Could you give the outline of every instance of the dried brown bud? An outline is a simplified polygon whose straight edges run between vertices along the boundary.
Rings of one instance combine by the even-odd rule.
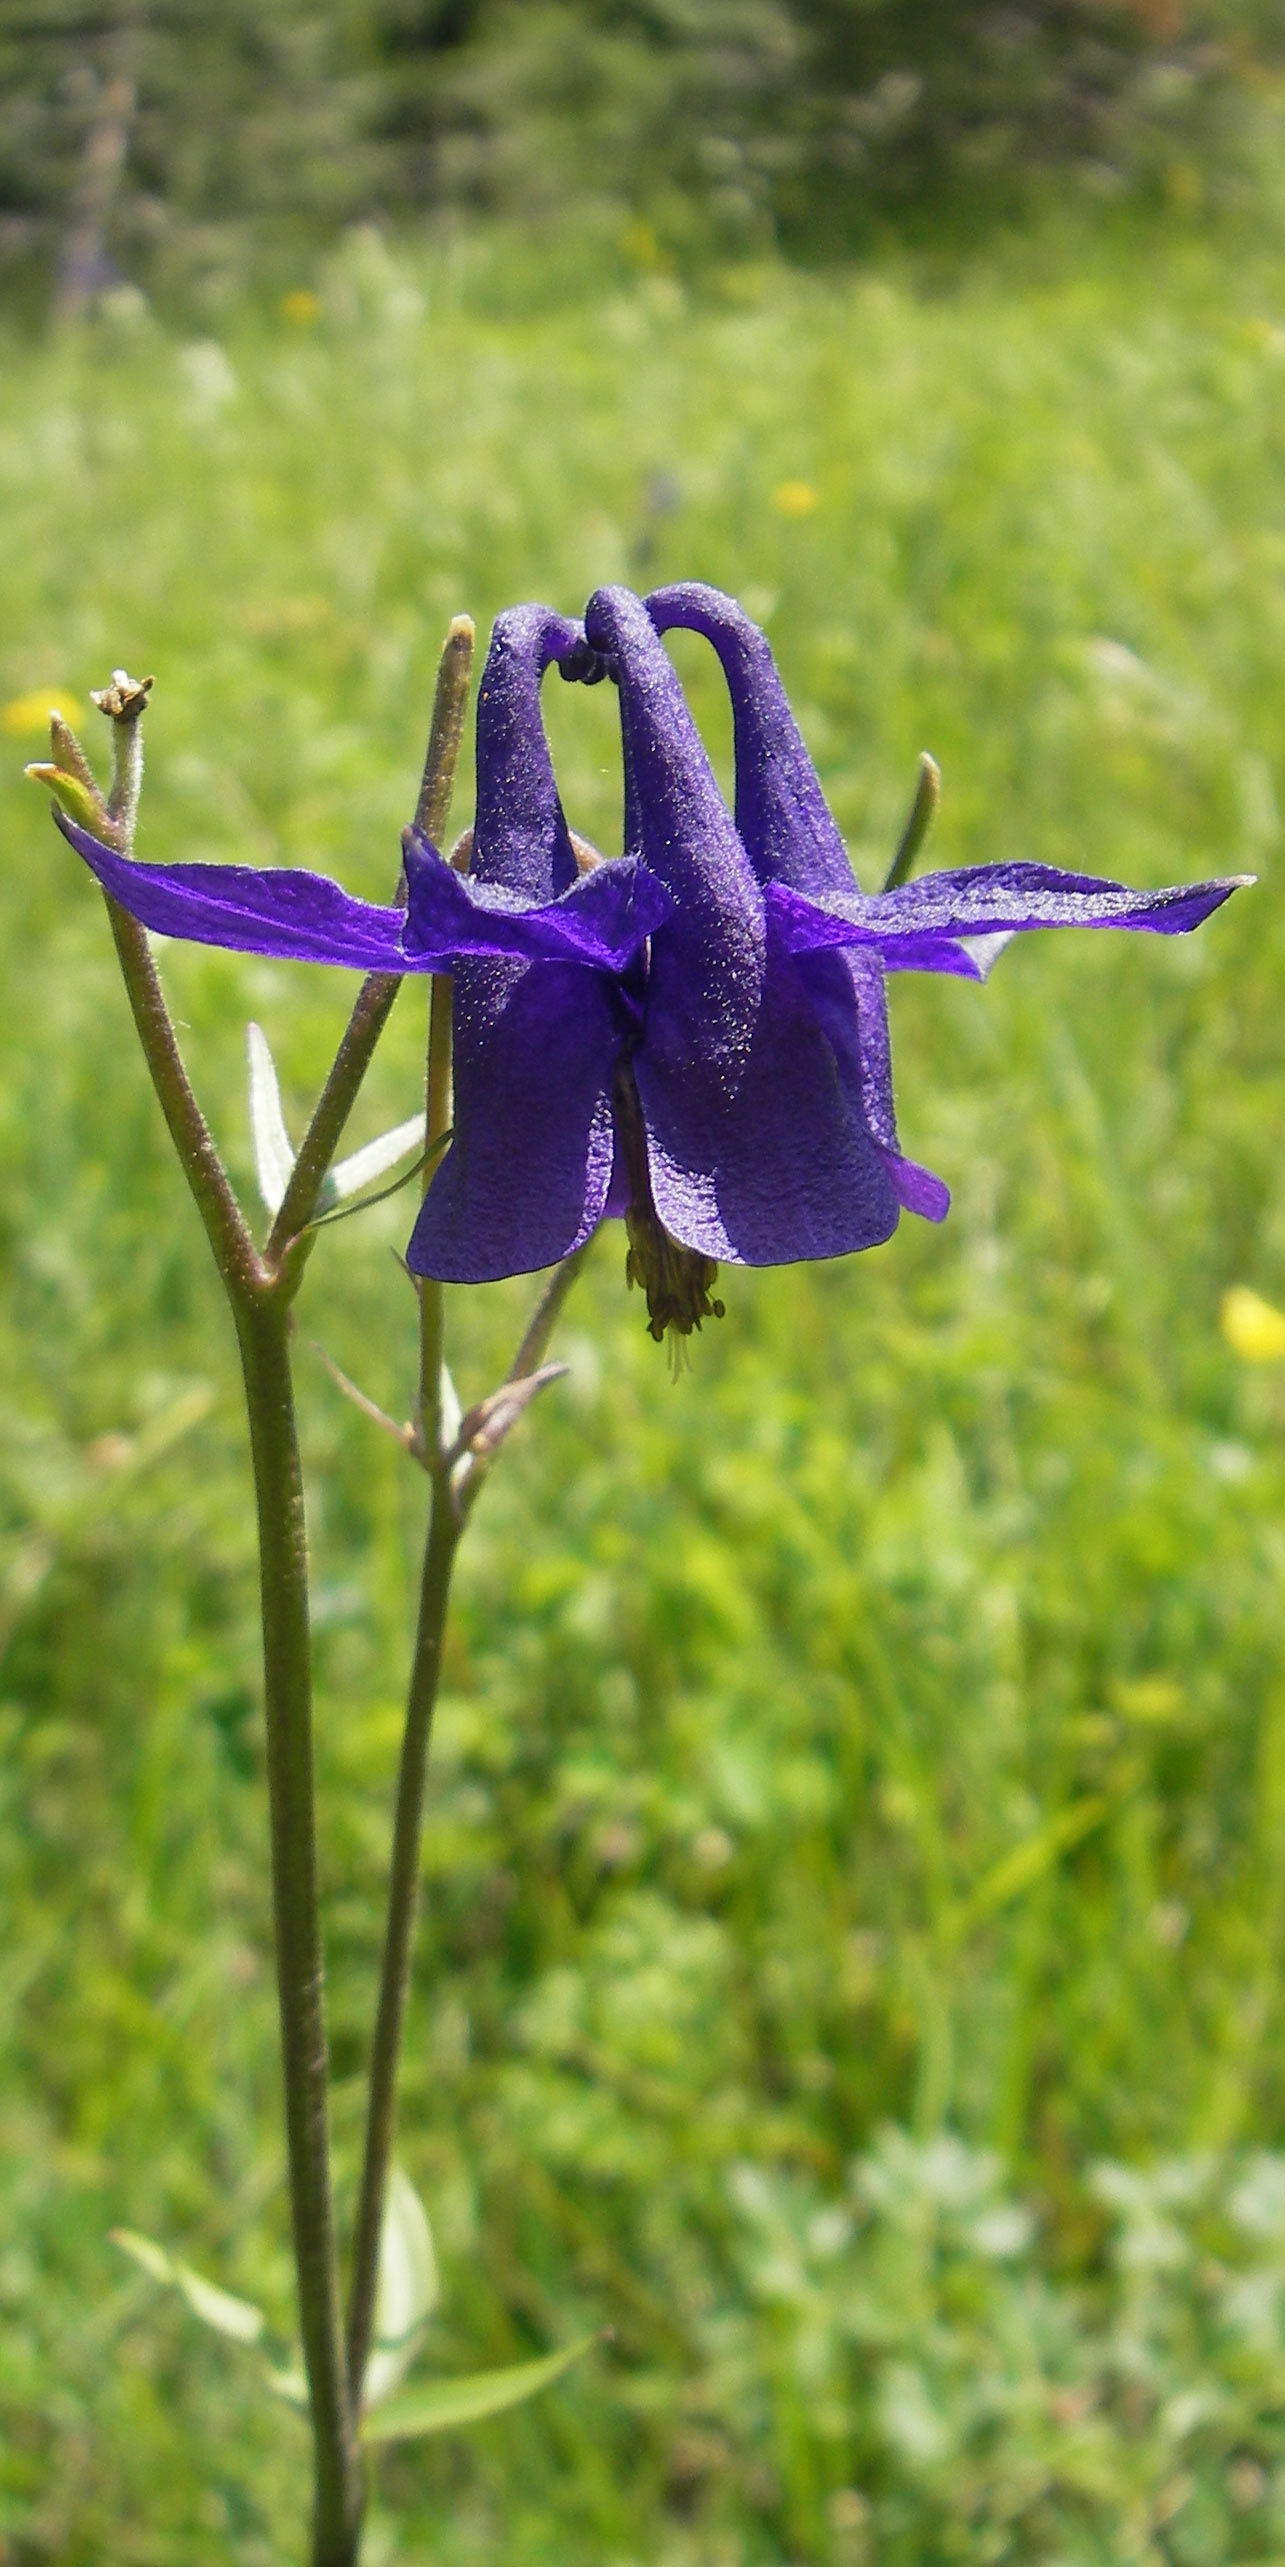
[[[91,691],[91,701],[106,716],[116,722],[132,723],[137,721],[145,709],[155,680],[153,676],[133,680],[122,668],[113,671],[110,685],[103,690]]]

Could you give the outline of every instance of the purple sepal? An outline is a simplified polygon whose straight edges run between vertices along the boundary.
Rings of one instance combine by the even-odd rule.
[[[127,859],[56,811],[59,828],[113,898],[154,932],[247,953],[399,974],[448,971],[471,959],[557,960],[619,972],[670,911],[668,896],[635,862],[604,864],[546,903],[530,907],[518,893],[455,872],[417,832],[406,832],[405,857],[410,898],[409,912],[357,901],[328,878],[297,869],[259,869],[230,865],[150,865]]]
[[[609,982],[577,964],[470,963],[456,978],[453,1004],[454,1128],[452,1145],[430,1184],[407,1252],[410,1271],[450,1282],[486,1281],[551,1265],[587,1238],[604,1211],[613,1162],[612,1076],[622,1037]]]
[[[887,968],[943,968],[940,952],[943,940],[1017,933],[1045,927],[1117,928],[1165,934],[1190,933],[1251,876],[1230,877],[1149,892],[1032,863],[1012,863],[942,872],[913,879],[889,894],[864,895],[854,883],[848,891],[806,895],[779,882],[769,886],[767,898],[790,950],[797,953],[868,944],[880,952]]]
[[[635,859],[612,859],[573,879],[568,889],[534,907],[505,883],[458,873],[413,828],[402,835],[409,898],[403,969],[448,969],[473,958],[569,962],[622,973],[645,940],[663,924],[673,908],[668,895]]]
[[[306,871],[213,864],[150,865],[125,858],[55,809],[54,817],[64,836],[112,897],[142,924],[161,934],[263,956],[336,964],[355,969],[393,972],[433,968],[427,961],[408,962],[402,947],[404,912],[355,900],[331,880]]]

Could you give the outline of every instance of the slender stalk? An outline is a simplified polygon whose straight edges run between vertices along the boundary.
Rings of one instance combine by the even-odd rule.
[[[347,2334],[348,2373],[358,2406],[371,2340],[384,2200],[395,2126],[397,2083],[418,1897],[419,1854],[428,1748],[441,1671],[443,1641],[452,1572],[460,1531],[447,1475],[439,1469],[434,1477],[428,1537],[424,1556],[411,1679],[397,1781],[388,1902],[377,2015],[374,2034],[362,2173],[355,2230]]]
[[[553,1270],[539,1298],[505,1377],[510,1382],[522,1380],[535,1371],[545,1353],[564,1303],[587,1259],[592,1243],[590,1238],[569,1255]]]
[[[176,1151],[205,1227],[236,1326],[246,1397],[258,1522],[274,1921],[291,2203],[303,2352],[314,2437],[313,2567],[356,2567],[364,2494],[341,2323],[330,2169],[328,2083],[316,1854],[307,1541],[290,1356],[290,1308],[312,1240],[305,1236],[328,1167],[400,985],[396,976],[370,974],[363,983],[262,1257],[258,1253],[191,1088],[144,930],[109,898],[109,918],[139,1038]],[[409,1950],[424,1757],[436,1686],[447,1590],[458,1531],[446,1474],[437,1471],[404,1764],[419,1788],[399,1787],[398,1848],[410,1902],[399,1943]],[[435,840],[446,821],[467,697],[474,627],[458,617],[442,650],[417,822]],[[117,845],[130,853],[142,773],[141,717],[151,684],[117,670],[95,701],[112,722],[114,776],[103,816]],[[362,2324],[368,2342],[406,1976],[404,1959],[392,1982],[386,2129],[373,2195],[374,2248]],[[449,1016],[438,1008],[437,1071],[429,1080],[441,1132],[449,1118]],[[97,791],[79,743],[54,732],[61,767]]]
[[[397,976],[373,973],[365,977],[310,1122],[266,1244],[265,1261],[271,1267],[277,1267],[316,1209],[321,1187],[402,983]],[[302,1275],[302,1255],[291,1260],[292,1289]]]
[[[316,1211],[320,1189],[401,984],[396,976],[370,973],[362,983],[353,1011],[306,1133],[265,1249],[266,1262],[275,1269]],[[443,831],[450,803],[467,702],[474,637],[473,621],[462,615],[452,620],[439,660],[427,753],[417,802],[416,824],[435,843]],[[292,1289],[296,1289],[310,1241],[290,1261]]]
[[[144,930],[110,898],[106,904],[136,1029],[169,1131],[208,1236],[237,1330],[250,1434],[259,1541],[273,1905],[291,2203],[302,2342],[314,2441],[313,2567],[355,2567],[364,2496],[343,2352],[328,2136],[328,2075],[316,1866],[307,1545],[289,1349],[289,1279],[274,1275],[259,1257],[193,1093]],[[117,672],[98,702],[112,720],[115,773],[107,811],[127,852],[131,844],[142,768],[140,718],[148,693]]]
[[[263,1268],[189,1081],[144,929],[107,895],[103,896],[136,1029],[169,1132],[208,1236],[222,1282],[231,1296],[253,1290],[263,1280]]]
[[[397,1779],[388,1901],[348,2315],[348,2373],[357,2407],[371,2340],[384,2198],[395,2130],[397,2082],[418,1899],[419,1850],[431,1725],[440,1681],[444,1635],[455,1556],[479,1482],[455,1488],[435,1445],[431,1450],[432,1495],[405,1725]],[[505,1379],[523,1379],[539,1362],[567,1295],[587,1256],[587,1243],[557,1267],[541,1295]],[[441,1287],[432,1287],[440,1313]]]
[[[470,616],[453,617],[441,655],[427,749],[415,814],[416,826],[436,848],[440,843],[449,811],[467,704],[476,629]]]
[[[302,2341],[315,2443],[314,2567],[354,2567],[364,2494],[342,2345],[329,2149],[328,2076],[316,1862],[307,1540],[289,1350],[289,1316],[284,1296],[270,1292],[234,1301],[249,1417],[259,1540],[274,1923],[293,2231]]]
[[[420,1376],[414,1451],[432,1477],[432,1493],[406,1716],[396,1787],[389,1892],[348,2309],[348,2370],[358,2408],[371,2339],[383,2211],[395,2124],[397,2083],[417,1902],[419,1853],[428,1746],[438,1686],[452,1568],[461,1529],[441,1454],[444,1299],[441,1283],[428,1277],[420,1281]],[[457,618],[443,654],[426,762],[417,805],[416,824],[434,844],[444,831],[464,715],[474,633],[469,618]],[[432,976],[426,1074],[426,1187],[436,1162],[434,1146],[450,1128],[452,987],[449,976]]]
[[[927,751],[921,753],[918,763],[914,796],[891,865],[882,888],[885,893],[897,889],[906,882],[932,826],[941,795],[941,773],[935,761]]]

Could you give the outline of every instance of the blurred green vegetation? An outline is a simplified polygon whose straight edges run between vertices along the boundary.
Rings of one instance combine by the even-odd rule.
[[[140,852],[318,864],[372,897],[391,888],[445,619],[538,595],[573,611],[600,579],[699,576],[736,590],[766,625],[860,875],[877,883],[925,744],[946,773],[937,862],[1027,856],[1154,883],[1243,868],[1264,878],[1194,939],[1026,938],[985,989],[901,979],[892,995],[903,1142],[955,1188],[951,1220],[832,1267],[724,1277],[728,1314],[671,1383],[606,1233],[563,1329],[570,1374],[513,1441],[466,1546],[431,1795],[403,2152],[435,2219],[446,2287],[432,2357],[454,2368],[511,2360],[607,2322],[616,2340],[541,2403],[456,2441],[384,2456],[370,2558],[649,2567],[1266,2562],[1285,2550],[1281,1940],[1285,1932],[1285,1383],[1237,1363],[1217,1329],[1229,1282],[1285,1297],[1279,707],[1285,646],[1285,262],[1269,206],[1231,255],[1179,219],[1141,245],[1066,229],[972,266],[895,258],[826,283],[742,261],[688,289],[634,248],[579,243],[560,274],[500,232],[412,261],[363,231],[282,306],[246,304],[215,338],[169,335],[128,296],[48,349],[5,348],[0,676],[13,765],[0,780],[0,1230],[4,1260],[0,1568],[0,2551],[9,2567],[280,2567],[296,2556],[305,2448],[296,2422],[106,2243],[123,2222],[289,2317],[269,1940],[251,1519],[235,1366],[214,1278],[131,1040],[99,902],[18,776],[25,697],[99,685],[112,662],[158,670]],[[314,1340],[389,1409],[406,1406],[414,1338],[396,1201],[321,1243],[301,1309],[300,1368],[316,1566],[324,1848],[341,2194],[350,2200],[422,1490],[326,1376]],[[298,1123],[347,1010],[344,976],[168,948],[163,967],[218,1134],[248,1184],[242,1027],[264,1023]],[[618,844],[618,746],[611,692],[550,689],[548,716],[573,827]],[[466,1398],[495,1379],[531,1287],[451,1294],[453,1364]],[[424,1027],[410,989],[378,1058],[353,1143],[413,1110]],[[729,728],[709,654],[679,636],[682,670],[724,776]]]
[[[1236,197],[1265,147],[1262,111],[1285,67],[1282,0],[726,0],[222,0],[0,0],[0,284],[31,305],[124,276],[186,310],[356,219],[443,223],[480,207],[546,223],[644,219],[680,261],[782,248],[810,258],[867,246],[885,232],[985,227],[1054,188],[1152,206]]]

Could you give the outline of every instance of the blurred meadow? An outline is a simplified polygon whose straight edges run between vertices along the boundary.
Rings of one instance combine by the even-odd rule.
[[[1285,2533],[1285,1375],[1240,1361],[1218,1330],[1228,1285],[1285,1300],[1285,921],[1278,896],[1285,652],[1285,220],[1270,193],[1235,224],[1068,214],[964,258],[940,248],[807,275],[765,253],[679,275],[646,222],[540,246],[509,225],[402,249],[361,225],[290,283],[172,323],[126,286],[67,336],[6,341],[0,451],[2,1373],[0,1377],[0,2554],[7,2567],[286,2567],[305,2497],[305,2435],[237,2357],[122,2262],[106,2232],[136,2226],[290,2320],[263,1815],[253,1535],[236,1363],[214,1276],[132,1039],[99,900],[19,775],[50,700],[76,715],[113,663],[156,670],[139,853],[313,865],[388,898],[446,620],[541,596],[574,613],[601,580],[711,579],[764,622],[861,880],[880,882],[925,745],[946,778],[931,862],[1027,857],[1153,884],[1233,870],[1261,879],[1191,940],[1024,938],[985,988],[902,977],[891,988],[902,1142],[953,1186],[951,1219],[834,1266],[722,1277],[727,1313],[671,1381],[607,1226],[562,1329],[569,1370],[505,1454],[465,1549],[433,1769],[401,2152],[433,2215],[445,2285],[430,2358],[451,2369],[512,2361],[604,2324],[614,2340],[517,2415],[381,2458],[370,2565],[503,2559],[512,2567],[1280,2565]],[[341,2205],[351,2199],[422,1488],[338,1392],[315,1346],[401,1415],[415,1363],[404,1196],[322,1241],[300,1305],[300,1370],[317,1592],[322,1819]],[[202,1096],[247,1192],[244,1022],[267,1029],[297,1133],[352,996],[345,976],[169,946],[162,965]],[[550,684],[546,710],[572,827],[619,845],[615,701]],[[452,1365],[466,1399],[490,1386],[531,1298],[519,1283],[449,1296]],[[414,1111],[423,998],[410,984],[375,1063],[354,1143]],[[685,635],[674,651],[724,778],[730,732],[711,655]]]

